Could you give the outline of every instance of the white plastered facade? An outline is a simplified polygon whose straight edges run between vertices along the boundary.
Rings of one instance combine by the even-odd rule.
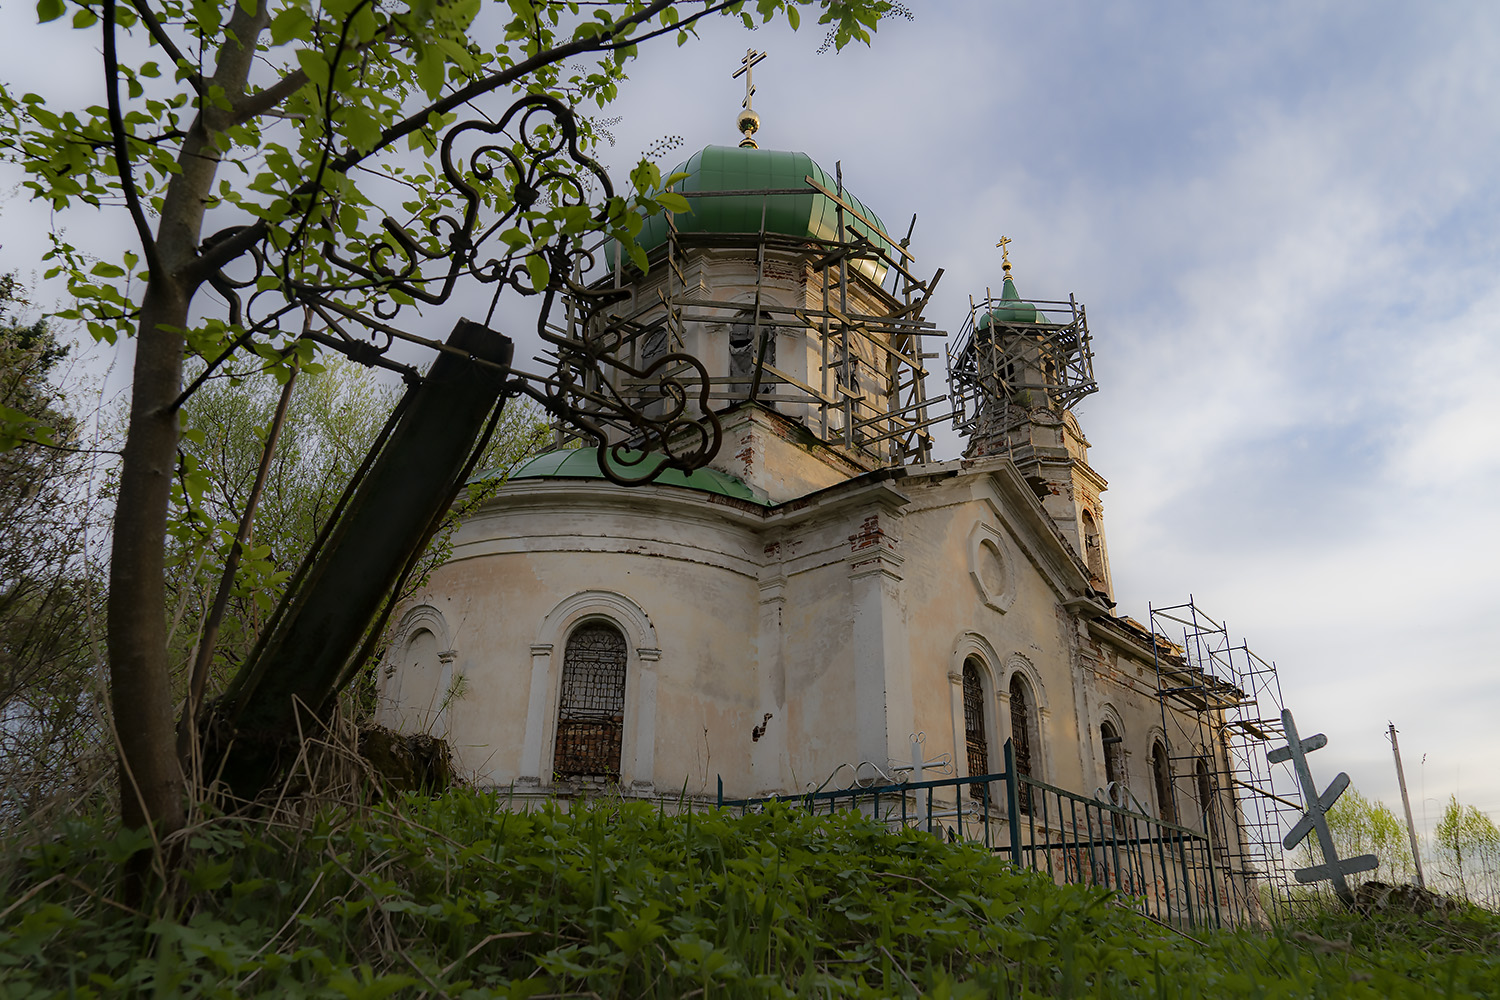
[[[406,730],[439,724],[461,770],[475,782],[527,796],[580,794],[595,786],[556,773],[559,696],[569,636],[588,622],[607,622],[625,638],[626,656],[619,766],[611,791],[632,796],[712,800],[721,787],[727,797],[806,791],[842,769],[906,765],[919,733],[927,759],[950,753],[958,775],[967,774],[962,670],[970,658],[982,669],[988,763],[997,772],[1012,728],[1011,681],[1019,675],[1028,691],[1033,776],[1088,796],[1106,784],[1100,723],[1108,719],[1123,737],[1127,783],[1138,801],[1154,804],[1149,739],[1163,719],[1148,636],[1137,624],[1111,616],[1100,477],[1087,463],[1087,444],[1074,416],[1041,418],[1028,444],[1044,476],[1004,455],[894,468],[820,441],[809,411],[742,403],[721,413],[725,440],[712,466],[741,480],[754,500],[679,486],[620,487],[598,478],[518,477],[503,485],[456,529],[451,556],[406,607],[382,681],[382,720]],[[721,301],[744,302],[755,278],[745,255],[706,252],[683,263],[684,274]],[[721,372],[730,364],[722,330],[709,323],[689,331],[689,348]],[[790,375],[817,382],[813,355],[794,337],[780,336],[775,355]],[[763,290],[792,304],[807,300],[806,273],[772,271]],[[438,671],[413,667],[427,633],[446,658]],[[1179,802],[1190,800],[1190,777],[1182,774]],[[649,281],[635,290],[637,299],[654,293]]]

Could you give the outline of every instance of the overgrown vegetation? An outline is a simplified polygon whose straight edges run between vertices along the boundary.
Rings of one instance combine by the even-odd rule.
[[[328,522],[347,487],[401,396],[404,387],[336,354],[298,374],[268,466],[249,541],[237,558],[228,604],[214,642],[214,672],[207,689],[216,693],[252,648],[263,624],[283,595],[288,582]],[[191,663],[204,636],[204,624],[231,555],[236,534],[265,454],[287,373],[261,372],[244,377],[207,379],[185,408],[180,467],[168,519],[167,576],[170,616],[168,637],[174,663]],[[507,403],[479,465],[502,474],[551,439],[541,408],[523,399]],[[408,582],[403,598],[450,550],[449,539],[458,511],[449,517]],[[486,491],[471,487],[460,509],[466,511],[483,499]]]
[[[1494,996],[1500,989],[1500,919],[1467,907],[1445,916],[1359,918],[1332,913],[1292,929],[1207,935],[1200,943],[1145,921],[1097,889],[1058,886],[974,848],[911,832],[893,834],[856,814],[814,818],[784,807],[739,819],[723,814],[673,815],[641,803],[606,802],[521,814],[507,811],[503,796],[459,789],[437,799],[405,798],[374,807],[342,805],[260,819],[201,818],[175,835],[182,857],[167,890],[137,911],[125,908],[111,889],[141,839],[100,814],[74,819],[9,851],[0,885],[0,997],[215,996],[703,997],[886,996],[1365,997]]]
[[[81,391],[70,402],[62,388],[70,368],[69,352],[48,322],[23,318],[29,309],[24,289],[12,275],[0,275],[0,419],[10,430],[0,430],[0,821],[52,802],[59,787],[79,776],[78,759],[94,755],[108,757],[108,738],[102,730],[95,666],[101,653],[104,583],[100,568],[88,559],[88,537],[101,538],[107,522],[95,500],[103,477],[82,433]]]

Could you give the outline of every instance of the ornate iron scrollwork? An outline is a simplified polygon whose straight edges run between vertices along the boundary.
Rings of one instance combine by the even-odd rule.
[[[589,289],[573,278],[592,260],[584,239],[607,232],[620,205],[606,170],[578,147],[578,127],[571,108],[550,96],[528,95],[516,100],[498,121],[465,121],[448,127],[437,147],[445,189],[436,194],[445,209],[416,229],[386,216],[379,235],[361,244],[340,240],[341,213],[359,211],[359,206],[320,194],[306,195],[302,216],[289,228],[273,229],[243,256],[250,274],[215,273],[210,283],[229,303],[230,322],[249,335],[279,330],[283,316],[306,310],[326,329],[314,338],[363,362],[402,368],[385,357],[397,339],[443,350],[442,344],[403,330],[399,322],[407,307],[444,304],[466,281],[494,287],[494,303],[507,288],[525,296],[542,295],[536,330],[557,356],[554,371],[543,375],[510,370],[512,391],[536,398],[551,414],[596,442],[601,473],[626,485],[651,481],[668,467],[688,472],[703,466],[718,449],[721,430],[710,408],[708,374],[700,360],[684,353],[667,354],[638,369],[610,353],[614,341],[605,312],[621,293]],[[596,196],[607,206],[590,214],[584,233],[557,233],[549,209],[586,209]],[[560,334],[548,320],[562,299],[577,318]],[[208,239],[205,249],[234,233],[231,229]]]

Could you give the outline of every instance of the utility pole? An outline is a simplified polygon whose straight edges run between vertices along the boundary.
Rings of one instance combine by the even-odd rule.
[[[1420,858],[1419,847],[1408,796],[1397,736],[1397,730],[1392,721],[1389,725],[1389,738],[1392,745],[1396,769],[1410,841],[1416,876],[1416,884],[1419,889],[1425,889],[1425,881]]]

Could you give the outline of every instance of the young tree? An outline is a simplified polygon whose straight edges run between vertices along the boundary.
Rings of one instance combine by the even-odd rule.
[[[1500,830],[1486,813],[1473,806],[1464,806],[1452,794],[1443,816],[1433,831],[1439,871],[1455,883],[1460,895],[1491,906],[1495,904],[1497,878],[1500,874]]]
[[[569,109],[611,100],[638,45],[662,35],[684,43],[700,18],[736,14],[751,25],[784,15],[795,28],[806,0],[625,0],[589,3],[508,0],[492,33],[480,31],[481,0],[227,0],[72,0],[74,28],[100,31],[104,90],[100,104],[81,110],[54,108],[43,95],[0,96],[6,121],[0,143],[30,173],[29,188],[60,212],[79,206],[120,205],[133,222],[141,248],[118,261],[93,263],[60,238],[51,256],[79,301],[77,315],[99,339],[136,338],[132,393],[112,536],[108,622],[110,692],[119,729],[122,809],[127,826],[179,827],[184,817],[183,773],[175,747],[165,537],[178,456],[184,357],[198,356],[216,367],[236,351],[251,351],[279,366],[309,360],[312,342],[280,327],[281,317],[316,312],[325,340],[338,340],[347,325],[362,323],[389,338],[402,332],[380,318],[419,299],[441,302],[460,276],[551,298],[584,234],[607,231],[633,254],[643,211],[687,209],[681,196],[659,193],[660,174],[647,163],[632,171],[633,198],[618,197],[586,150],[591,134]],[[816,0],[835,46],[866,40],[888,4],[881,0]],[[462,130],[488,144],[456,166],[449,156],[452,136]],[[42,22],[67,14],[70,0],[38,0]],[[474,240],[492,237],[504,250],[476,260]],[[216,315],[197,301],[206,284],[223,299]],[[418,166],[402,162],[402,147],[429,154]],[[504,94],[525,95],[508,110],[490,104]],[[464,113],[485,121],[450,127]]]
[[[287,401],[266,470],[248,542],[236,560],[220,630],[210,655],[215,681],[223,681],[249,654],[264,620],[282,597],[287,582],[328,523],[340,497],[401,396],[399,387],[378,377],[374,371],[334,354],[329,361],[299,374]],[[192,662],[234,548],[240,522],[250,500],[285,387],[268,373],[243,378],[207,380],[183,409],[182,473],[174,490],[168,525],[167,578],[170,657],[174,663]],[[523,400],[505,410],[480,465],[501,472],[551,439],[550,429],[538,407]],[[441,537],[413,578],[418,581],[445,550]]]

